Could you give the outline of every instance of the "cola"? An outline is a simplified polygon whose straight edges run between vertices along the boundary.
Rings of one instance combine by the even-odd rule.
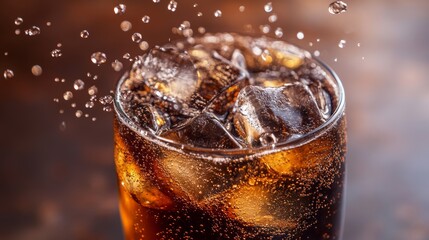
[[[259,38],[223,33],[205,35],[156,47],[138,59],[118,83],[115,98],[114,138],[115,142],[115,160],[120,196],[120,210],[126,239],[341,239],[345,173],[346,136],[344,91],[338,78],[332,71],[306,51],[285,42],[264,37]]]

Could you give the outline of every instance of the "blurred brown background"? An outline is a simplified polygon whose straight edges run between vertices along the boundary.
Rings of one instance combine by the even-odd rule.
[[[143,53],[131,39],[131,33],[140,32],[149,44],[164,43],[172,36],[170,27],[177,27],[185,20],[189,20],[194,31],[200,26],[205,26],[208,32],[225,31],[242,31],[243,25],[250,23],[258,28],[260,24],[267,24],[269,15],[262,10],[266,1],[215,0],[205,1],[178,1],[177,12],[171,13],[167,9],[168,0],[155,4],[151,0],[121,1],[128,6],[126,13],[120,16],[114,15],[113,8],[118,1],[104,1],[2,0],[0,11],[0,71],[11,68],[16,76],[11,79],[0,79],[0,239],[123,239],[117,206],[116,183],[113,161],[112,114],[103,112],[100,106],[87,110],[83,105],[89,98],[85,91],[76,92],[73,100],[66,102],[61,98],[65,90],[72,90],[73,81],[79,77],[86,82],[86,87],[97,84],[100,96],[107,94],[121,74],[113,71],[110,65],[114,58],[122,61],[127,69],[130,64],[121,56],[128,51],[132,56]],[[429,1],[372,0],[348,1],[350,11],[333,17],[327,10],[330,1],[296,0],[271,1],[279,20],[271,27],[283,27],[285,34],[283,38],[310,50],[320,50],[322,59],[334,68],[342,79],[346,88],[349,138],[347,200],[344,234],[345,240],[424,240],[429,239],[429,160],[429,109],[429,13]],[[96,51],[104,51],[108,57],[107,63],[99,67],[90,62],[90,54]],[[34,25],[41,27],[41,35],[31,37],[24,35],[24,30]],[[53,59],[49,54],[55,47],[61,42],[63,57]],[[38,77],[32,75],[30,69],[35,63],[42,66],[43,74]],[[133,29],[124,33],[119,26],[124,19],[133,23]],[[91,117],[78,119],[73,114],[79,108]],[[79,33],[86,28],[91,33],[88,39],[79,38]],[[222,18],[214,18],[213,13],[217,8],[223,11]],[[22,17],[25,21],[19,26],[14,25],[15,17]],[[86,72],[99,75],[97,80],[87,79]],[[67,131],[59,131],[60,121],[66,121]],[[141,18],[145,15],[152,17],[149,24],[142,23]],[[295,36],[298,31],[304,32],[305,38],[299,41]],[[347,41],[345,48],[340,49],[337,44],[342,39]],[[67,79],[65,83],[54,83],[54,77]],[[245,5],[246,9],[242,14],[238,10],[239,5]],[[22,29],[19,36],[14,33],[17,28]],[[60,103],[54,103],[52,98],[60,98]],[[74,102],[78,106],[74,109],[69,105]],[[197,18],[199,10],[204,14]]]

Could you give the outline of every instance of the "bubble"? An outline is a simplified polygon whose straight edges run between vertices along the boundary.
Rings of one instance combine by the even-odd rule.
[[[268,12],[272,12],[273,9],[272,4],[273,3],[269,2],[268,3],[264,5],[264,9],[266,13],[267,12],[268,14]]]
[[[96,52],[91,55],[91,61],[95,64],[99,66],[107,61],[107,58],[105,53],[100,52]]]
[[[332,14],[336,15],[347,11],[347,4],[345,2],[341,1],[334,1],[336,2],[332,2],[329,6],[328,11]]]
[[[320,55],[320,51],[316,50],[315,52],[314,50],[314,54],[313,52],[314,56],[319,57]]]
[[[150,19],[151,18],[147,15],[146,15],[142,18],[142,22],[145,23],[149,23]]]
[[[148,42],[144,41],[140,42],[139,45],[140,49],[144,51],[148,49],[149,47],[149,46]]]
[[[33,26],[29,29],[25,30],[25,34],[29,36],[32,36],[39,35],[41,31],[40,32],[40,28],[36,26]]]
[[[23,19],[21,17],[17,17],[14,22],[16,26],[17,25],[21,25],[23,23]]]
[[[89,108],[93,108],[95,104],[94,102],[90,101],[89,101],[85,103],[85,107],[91,109]]]
[[[73,93],[70,91],[66,91],[63,95],[64,100],[68,101],[69,100],[73,98]]]
[[[15,32],[16,35],[20,35],[21,31],[20,29],[16,29]]]
[[[66,123],[64,120],[62,123],[61,121],[59,128],[61,131],[65,131],[66,129]]]
[[[3,75],[5,79],[9,79],[14,77],[14,72],[12,70],[8,69],[6,70],[5,70]]]
[[[36,65],[34,65],[31,69],[32,74],[35,76],[39,76],[41,75],[43,71],[41,67],[42,66]]]
[[[63,56],[62,55],[62,53],[60,49],[55,49],[51,51],[51,56],[55,58]]]
[[[83,113],[81,110],[77,110],[75,113],[75,116],[78,118],[82,117]]]
[[[90,86],[92,87],[88,88],[88,93],[91,97],[92,96],[98,93],[98,88],[95,86]]]
[[[216,10],[214,13],[214,16],[217,17],[221,17],[222,16],[222,12],[220,10]]]
[[[241,5],[240,7],[239,5],[239,10],[240,12],[244,12],[245,10],[245,6]]]
[[[278,18],[276,14],[271,14],[273,15],[270,15],[268,19],[269,21],[269,22],[273,23],[277,21]]]
[[[142,42],[141,41],[142,39],[142,35],[139,33],[134,33],[131,38],[132,38],[132,41],[136,43]]]
[[[80,90],[84,89],[85,83],[80,79],[78,79],[74,81],[74,85],[73,86],[75,90]]]
[[[122,70],[123,66],[123,64],[119,61],[116,59],[116,61],[115,59],[113,63],[112,61],[112,67],[114,70],[114,71],[118,72]]]
[[[344,48],[346,43],[346,40],[340,40],[338,44],[339,48]]]
[[[114,13],[117,15],[121,15],[125,13],[126,9],[126,5],[122,4],[120,4],[114,7]]]
[[[85,39],[89,37],[89,32],[87,30],[83,30],[82,32],[81,30],[80,37]]]
[[[281,38],[283,36],[283,32],[282,28],[278,27],[275,31],[276,32],[274,32],[276,37]]]
[[[297,34],[297,38],[301,40],[304,39],[304,33],[302,32],[298,32]]]
[[[175,12],[177,8],[177,2],[173,0],[171,0],[168,5],[167,9],[173,12]]]
[[[127,21],[122,21],[120,25],[121,30],[125,32],[129,31],[132,27],[132,26],[131,22]]]

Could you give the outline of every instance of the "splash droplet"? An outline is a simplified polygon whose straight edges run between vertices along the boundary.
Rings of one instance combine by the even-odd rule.
[[[132,41],[136,43],[142,42],[141,41],[142,39],[142,35],[139,33],[134,33],[131,38],[132,38]]]
[[[338,62],[338,58],[334,58],[334,62]]]
[[[357,47],[361,47],[361,43],[357,43]]]
[[[59,99],[58,98],[54,98],[53,101],[57,103],[59,102]]]
[[[39,35],[41,31],[40,32],[40,28],[36,26],[33,26],[29,29],[25,30],[25,34],[29,36],[32,36]]]
[[[314,50],[314,56],[319,57],[320,55],[320,51],[316,50],[315,52]]]
[[[14,77],[14,72],[12,70],[8,69],[6,70],[5,70],[3,75],[5,79],[9,79]]]
[[[88,94],[91,96],[95,96],[93,95],[97,94],[98,90],[96,86],[90,86],[92,87],[88,88]]]
[[[150,47],[149,46],[148,42],[144,41],[140,42],[139,46],[141,50],[145,51],[146,50]]]
[[[203,16],[203,13],[202,12],[198,12],[197,15],[199,17]]]
[[[46,26],[48,26],[48,27],[52,25],[52,23],[50,22],[46,22]]]
[[[332,14],[336,15],[347,11],[347,4],[345,2],[341,1],[334,1],[336,2],[332,2],[329,6],[328,11]]]
[[[273,23],[277,21],[278,18],[276,14],[271,14],[273,15],[270,15],[268,19],[269,21],[269,22]]]
[[[80,90],[84,89],[85,83],[80,79],[78,79],[74,81],[74,85],[73,86],[75,90]]]
[[[51,51],[51,56],[55,58],[63,56],[62,55],[62,53],[60,49],[55,49]]]
[[[103,109],[103,111],[107,112],[111,112],[112,111],[112,107],[110,106],[104,106]]]
[[[99,102],[103,105],[111,104],[113,101],[113,97],[111,95],[107,95],[99,98]]]
[[[214,13],[214,16],[217,17],[221,17],[222,16],[222,12],[220,10],[216,10]]]
[[[261,25],[260,27],[260,31],[264,34],[266,34],[270,32],[270,26],[268,25]]]
[[[107,58],[105,53],[100,52],[96,52],[91,55],[91,61],[95,64],[99,66],[107,61]]]
[[[297,34],[297,38],[301,40],[304,39],[304,33],[302,32],[298,32]]]
[[[95,103],[91,101],[87,102],[86,101],[85,107],[90,109],[94,107]]]
[[[239,10],[240,12],[244,12],[245,10],[245,6],[241,5],[240,7],[239,5]]]
[[[39,76],[41,75],[43,71],[41,67],[42,66],[36,65],[34,65],[31,69],[32,74],[35,76]]]
[[[20,35],[21,31],[20,29],[16,29],[15,32],[16,35]]]
[[[123,66],[123,65],[120,61],[116,60],[115,59],[113,63],[112,61],[112,67],[114,70],[114,71],[118,72],[122,70]]]
[[[75,116],[78,118],[82,117],[83,113],[81,110],[77,110],[75,113]]]
[[[61,131],[65,131],[66,129],[66,123],[64,120],[62,123],[61,121],[59,128]]]
[[[269,2],[268,3],[264,5],[264,9],[266,13],[267,11],[267,13],[272,11],[273,9],[272,4],[273,3]]]
[[[153,0],[154,3],[159,3],[161,1],[159,0]]]
[[[204,34],[206,31],[207,30],[203,27],[199,27],[198,30],[198,31],[200,34]]]
[[[125,13],[126,9],[126,5],[122,4],[120,4],[114,7],[114,13],[117,15],[121,15]]]
[[[177,2],[173,0],[171,0],[169,3],[167,8],[169,8],[167,9],[173,12],[175,12],[177,8]]]
[[[344,48],[346,43],[346,40],[340,40],[338,44],[339,48]]]
[[[73,93],[70,91],[66,91],[63,95],[64,100],[68,101],[69,100],[73,98]]]
[[[83,30],[82,32],[81,30],[80,37],[85,39],[89,37],[89,32],[87,30]]]
[[[129,53],[125,53],[123,56],[123,58],[128,60],[129,58],[130,60],[131,56]]]
[[[132,26],[131,22],[127,21],[122,21],[120,25],[121,30],[125,32],[129,31],[132,27]]]
[[[278,27],[275,31],[276,32],[274,32],[276,37],[281,38],[283,36],[283,32],[282,28]]]
[[[21,17],[17,17],[14,22],[16,26],[17,25],[21,25],[23,23],[23,19]]]
[[[147,15],[146,15],[142,18],[142,22],[145,23],[149,23],[150,21],[150,17]]]

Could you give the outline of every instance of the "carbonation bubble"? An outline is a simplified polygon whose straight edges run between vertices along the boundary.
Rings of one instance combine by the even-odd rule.
[[[149,23],[150,19],[151,18],[147,15],[146,15],[142,18],[142,22],[145,23]]]
[[[84,89],[85,83],[80,79],[78,79],[74,81],[74,85],[73,86],[75,90],[80,90]]]
[[[216,10],[214,13],[214,16],[217,17],[221,17],[222,16],[222,12],[220,10]]]
[[[335,1],[330,4],[328,9],[330,13],[335,15],[338,14],[342,13],[347,11],[347,4],[345,2],[341,1]]]
[[[96,93],[97,95],[98,90],[96,86],[90,86],[92,87],[88,88],[88,94],[91,96],[95,95]]]
[[[5,70],[3,75],[5,79],[9,79],[14,77],[14,72],[12,70],[8,69],[6,70]]]
[[[41,75],[43,71],[41,67],[42,66],[36,65],[34,65],[31,69],[32,74],[35,76],[39,76]]]
[[[51,56],[55,58],[63,56],[62,55],[62,53],[60,49],[55,49],[51,51]]]
[[[125,32],[129,31],[132,27],[132,26],[131,22],[127,21],[122,21],[120,25],[121,30]]]
[[[112,67],[114,70],[114,71],[118,72],[122,70],[123,66],[123,64],[119,61],[116,59],[116,61],[115,59],[113,63],[112,61]]]
[[[75,116],[78,118],[82,117],[83,113],[81,110],[77,110],[75,113]]]
[[[120,4],[114,7],[114,12],[116,15],[120,15],[125,13],[126,9],[126,5],[122,4]]]
[[[169,8],[167,9],[173,12],[175,12],[177,8],[177,2],[173,0],[171,0],[169,3],[167,8]]]
[[[40,34],[40,32],[41,32],[39,27],[35,26],[33,26],[29,29],[25,30],[25,34],[29,36],[32,36]]]
[[[87,30],[83,30],[82,32],[81,30],[80,37],[85,39],[89,37],[89,32]]]
[[[145,51],[146,50],[150,47],[149,46],[148,42],[144,41],[140,42],[139,46],[141,50]]]
[[[275,32],[276,37],[281,38],[283,36],[283,32],[282,28],[278,27],[275,31],[274,34]]]
[[[276,14],[271,14],[273,15],[270,15],[268,19],[269,21],[269,22],[273,23],[277,21],[278,18]]]
[[[21,17],[17,17],[19,18],[16,18],[14,22],[16,26],[17,25],[21,25],[23,23],[23,19]]]
[[[136,43],[142,42],[141,41],[142,39],[142,35],[139,33],[134,33],[131,38],[132,38],[132,41]]]
[[[340,40],[338,44],[339,48],[344,48],[346,43],[346,40]]]
[[[73,93],[70,91],[66,91],[63,95],[64,100],[68,101],[69,100],[73,98]]]
[[[107,61],[107,58],[105,53],[100,52],[96,52],[91,55],[91,61],[95,64],[99,66]]]
[[[301,40],[304,39],[304,33],[302,32],[298,32],[297,34],[297,38]]]
[[[245,10],[245,6],[241,5],[239,8],[240,13],[241,12],[244,12]]]
[[[267,13],[272,11],[273,9],[272,4],[273,3],[269,2],[268,3],[264,5],[264,9],[266,13],[267,11]]]

